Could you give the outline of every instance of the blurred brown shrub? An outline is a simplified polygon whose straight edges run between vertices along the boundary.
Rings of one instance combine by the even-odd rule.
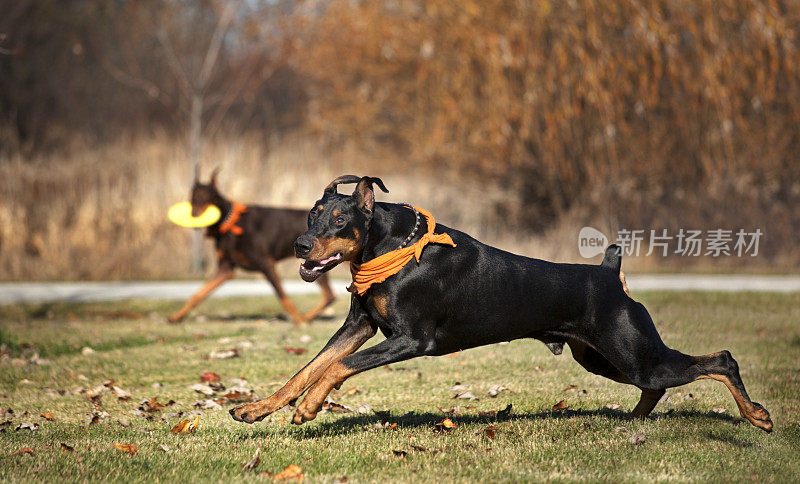
[[[543,229],[576,204],[608,211],[609,226],[659,227],[732,225],[786,219],[770,233],[790,243],[800,222],[796,207],[800,199],[800,90],[798,36],[800,32],[800,4],[793,1],[685,0],[535,1],[469,0],[454,2],[443,0],[368,2],[326,1],[324,11],[302,17],[293,65],[316,81],[309,110],[310,125],[331,140],[359,139],[370,145],[395,147],[410,163],[451,165],[465,173],[487,177],[520,194],[523,206],[498,207],[512,227]]]

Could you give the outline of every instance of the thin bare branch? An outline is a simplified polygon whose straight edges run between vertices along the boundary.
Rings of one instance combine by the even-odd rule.
[[[235,11],[238,11],[241,2],[240,0],[232,4],[226,3],[220,16],[214,31],[200,71],[197,77],[199,90],[204,90],[209,79],[212,70],[217,60],[224,36],[233,19]]]
[[[203,88],[193,85],[186,71],[177,56],[168,35],[164,29],[160,28],[157,34],[158,41],[164,49],[168,67],[177,81],[183,92],[188,98],[198,90]]]

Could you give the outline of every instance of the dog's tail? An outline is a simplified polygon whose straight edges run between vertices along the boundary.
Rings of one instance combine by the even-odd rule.
[[[621,247],[615,244],[611,244],[606,250],[603,260],[600,265],[615,271],[618,275],[624,292],[629,296],[630,295],[624,273],[621,271],[622,253]]]
[[[615,244],[612,244],[606,249],[604,257],[600,265],[607,268],[611,269],[618,273],[619,273],[621,268],[622,254],[621,247]]]

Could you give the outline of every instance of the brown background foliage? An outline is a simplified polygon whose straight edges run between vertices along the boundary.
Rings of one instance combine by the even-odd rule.
[[[793,1],[439,1],[242,2],[205,93],[203,166],[223,165],[231,196],[243,200],[307,206],[328,177],[344,171],[384,175],[394,200],[425,202],[445,222],[516,251],[538,256],[577,260],[576,235],[581,225],[590,224],[610,233],[618,229],[761,228],[766,234],[757,261],[673,258],[633,261],[635,267],[670,270],[691,264],[704,270],[797,270],[800,190],[800,77],[800,3]],[[0,279],[172,277],[187,273],[186,235],[163,222],[164,207],[185,196],[190,170],[185,147],[187,100],[173,71],[175,58],[188,70],[198,64],[223,8],[216,2],[1,2],[6,15],[0,24],[0,137],[3,141],[0,177]]]

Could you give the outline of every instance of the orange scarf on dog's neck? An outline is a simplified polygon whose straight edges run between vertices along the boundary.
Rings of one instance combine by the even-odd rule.
[[[247,212],[247,207],[237,202],[232,202],[231,211],[228,216],[220,225],[218,230],[222,235],[229,231],[236,235],[240,235],[244,232],[240,226],[236,225],[242,213]]]
[[[417,207],[413,207],[425,217],[429,230],[415,243],[409,246],[394,250],[384,254],[362,264],[351,263],[351,272],[353,281],[348,291],[362,295],[369,289],[372,284],[383,282],[389,277],[398,273],[414,256],[419,264],[423,248],[429,243],[445,244],[456,247],[451,237],[446,233],[434,234],[436,223],[434,217],[427,211]]]

